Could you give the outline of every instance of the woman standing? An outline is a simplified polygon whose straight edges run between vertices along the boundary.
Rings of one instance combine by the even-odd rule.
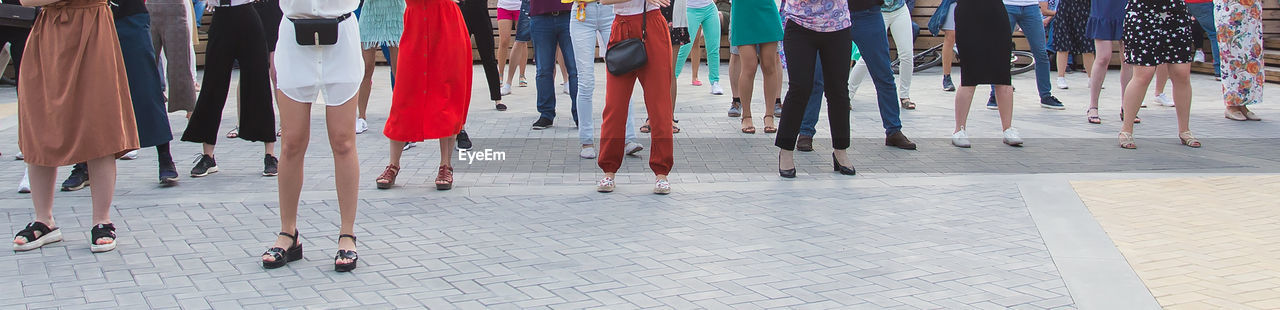
[[[1086,111],[1087,121],[1094,124],[1101,124],[1098,107],[1100,94],[1114,51],[1124,54],[1123,37],[1127,0],[1092,0],[1090,13],[1086,28],[1086,36],[1094,40],[1096,56],[1089,72],[1099,74],[1090,74],[1090,104]],[[1125,97],[1126,86],[1132,78],[1133,68],[1127,61],[1121,64],[1121,96]]]
[[[773,133],[777,131],[774,125],[775,110],[781,107],[776,106],[781,90],[781,62],[778,52],[778,42],[784,38],[781,19],[777,5],[772,0],[740,0],[731,7],[731,19],[739,22],[731,24],[730,43],[738,48],[740,65],[739,90],[738,94],[742,101],[742,124],[741,133],[754,134],[756,130],[753,124],[750,108],[757,66],[763,71],[766,114],[764,118],[764,133]]]
[[[1190,66],[1194,56],[1194,42],[1192,42],[1191,19],[1184,2],[1175,0],[1131,0],[1126,9],[1128,13],[1124,21],[1125,63],[1133,65],[1134,75],[1123,95],[1123,124],[1119,134],[1119,146],[1130,150],[1136,148],[1133,135],[1133,125],[1148,88],[1159,65],[1167,65],[1174,92],[1174,99],[1178,122],[1178,136],[1182,144],[1190,147],[1197,148],[1202,146],[1189,129],[1190,104],[1192,93],[1190,82]]]
[[[14,251],[24,251],[39,248],[46,244],[61,241],[62,235],[52,215],[54,189],[57,167],[85,161],[94,172],[92,193],[93,227],[90,231],[90,249],[94,252],[112,251],[116,245],[115,228],[109,216],[116,176],[115,158],[139,148],[138,133],[130,96],[125,65],[107,0],[23,0],[22,5],[43,7],[33,26],[23,61],[24,68],[19,75],[19,143],[29,169],[35,220],[17,233],[14,239]]]
[[[1059,89],[1069,89],[1065,76],[1067,70],[1068,56],[1072,54],[1081,54],[1084,63],[1093,64],[1094,45],[1085,32],[1088,23],[1091,0],[1062,0],[1052,20],[1052,33],[1053,41],[1049,49],[1056,51],[1057,81]],[[1091,73],[1091,67],[1086,67],[1086,74]]]
[[[971,146],[966,130],[967,119],[976,87],[982,84],[994,85],[996,98],[1002,126],[1004,143],[1011,146],[1021,146],[1023,142],[1016,129],[1012,127],[1013,108],[1010,63],[1007,55],[1011,54],[1012,44],[1010,26],[1004,6],[1000,0],[964,0],[958,1],[955,12],[956,44],[961,54],[965,56],[965,73],[961,76],[962,82],[955,99],[955,131],[952,137],[952,144],[958,147],[967,148]]]
[[[850,71],[845,67],[851,56],[851,23],[848,2],[825,0],[791,0],[786,3],[785,12],[787,20],[786,31],[787,68],[790,79],[784,110],[785,115],[805,115],[814,85],[815,60],[820,62],[823,69],[824,91],[829,103],[828,111],[834,151],[832,155],[834,170],[844,175],[852,175],[856,173],[848,159],[846,149],[850,146],[848,77]],[[774,144],[781,149],[779,155],[779,175],[784,178],[795,178],[796,172],[793,156],[803,117],[782,118],[781,129]]]
[[[1262,119],[1247,108],[1248,106],[1262,102],[1264,79],[1264,64],[1261,55],[1263,42],[1262,1],[1256,0],[1215,0],[1215,14],[1221,61],[1227,68],[1222,76],[1224,100],[1226,106],[1225,117],[1232,120],[1240,121],[1249,120],[1258,121]]]
[[[358,109],[358,117],[356,121],[356,134],[362,133],[368,130],[367,117],[367,109],[372,90],[373,76],[376,65],[376,55],[381,46],[388,46],[390,58],[386,60],[390,63],[393,78],[396,70],[400,39],[404,29],[404,17],[405,5],[404,0],[365,0],[361,6],[360,11],[362,15],[358,20],[364,67],[364,73],[359,92]]]
[[[355,133],[349,129],[355,125],[356,96],[361,88],[361,38],[358,23],[351,15],[360,5],[358,0],[280,0],[280,8],[290,20],[279,24],[279,32],[284,35],[279,41],[275,62],[279,70],[277,96],[281,115],[282,137],[281,153],[283,158],[278,181],[281,226],[275,244],[262,255],[263,266],[268,269],[281,267],[292,261],[302,259],[302,248],[297,227],[298,205],[303,183],[303,168],[310,137],[312,105],[323,92],[326,105],[326,126],[334,160],[336,183],[341,222],[337,253],[334,264],[336,271],[343,272],[354,270],[358,257],[355,248],[354,223],[357,207],[359,167],[355,145]],[[330,45],[300,45],[296,37],[295,20],[334,19],[339,20],[337,43]]]
[[[893,37],[898,59],[913,59],[914,36],[918,29],[912,24],[910,10],[906,4],[906,0],[888,0],[881,7],[885,28]],[[914,68],[914,62],[900,61],[897,82],[899,103],[903,109],[915,109],[916,105],[910,98],[910,89]],[[851,94],[856,93],[863,80],[870,76],[866,62],[858,62],[854,67],[848,84]]]
[[[669,194],[671,190],[667,177],[673,166],[673,105],[670,91],[673,81],[673,52],[669,23],[660,13],[651,11],[670,4],[669,0],[601,0],[601,4],[614,5],[615,18],[608,45],[612,46],[627,39],[641,38],[644,42],[644,51],[648,58],[643,67],[621,75],[608,74],[606,82],[606,105],[603,112],[601,151],[598,164],[606,176],[597,183],[597,192],[612,192],[615,187],[614,178],[622,163],[625,144],[626,119],[629,112],[629,104],[637,79],[644,90],[644,101],[652,126],[651,131],[652,147],[649,164],[656,177],[654,194]]]
[[[400,160],[406,142],[440,139],[441,155],[435,185],[438,190],[450,190],[453,184],[453,170],[451,159],[456,143],[455,137],[462,129],[466,121],[470,99],[472,75],[472,53],[469,36],[459,6],[450,0],[407,0],[405,32],[400,41],[401,47],[411,55],[424,55],[420,57],[408,57],[400,62],[402,74],[396,76],[398,87],[393,91],[392,108],[383,132],[390,140],[390,163],[376,180],[378,189],[388,189],[394,186],[401,166]]]

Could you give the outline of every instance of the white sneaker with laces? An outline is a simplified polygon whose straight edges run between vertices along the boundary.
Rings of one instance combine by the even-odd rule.
[[[1166,93],[1155,95],[1154,100],[1157,105],[1167,107],[1174,107],[1175,103],[1171,97]]]
[[[1058,77],[1057,80],[1057,87],[1060,89],[1068,89],[1069,87],[1067,84],[1065,77]]]
[[[1199,63],[1204,63],[1205,61],[1205,55],[1202,50],[1197,49],[1194,56],[1193,61]]]
[[[597,158],[597,152],[594,147],[590,146],[584,146],[581,150],[579,156],[583,159],[592,159]]]
[[[966,148],[970,148],[971,144],[967,135],[963,128],[959,131],[953,133],[952,140],[952,144],[957,147]]]
[[[628,155],[634,155],[639,152],[643,150],[644,148],[641,144],[634,142],[628,142],[625,147],[625,154]]]
[[[367,122],[365,119],[359,119],[358,117],[356,124],[356,129],[355,133],[357,134],[361,134],[365,132],[369,129]]]
[[[711,88],[710,93],[713,95],[723,95],[724,91],[722,87],[720,86],[719,82],[711,82]]]
[[[22,179],[18,187],[18,193],[27,194],[25,193],[30,193],[30,185],[28,172],[24,169],[24,174]]]
[[[509,85],[504,84],[501,88],[500,90],[500,94],[504,96],[509,95],[512,93],[511,86]]]
[[[123,160],[133,160],[138,158],[139,154],[137,150],[133,150],[123,155],[120,159]]]
[[[1016,128],[1009,127],[1011,128],[1004,130],[1003,135],[1003,142],[1008,145],[1013,146],[1020,146],[1024,143],[1018,132]]]
[[[402,150],[406,151],[413,148],[417,146],[417,142],[409,142],[407,143],[406,143]]]

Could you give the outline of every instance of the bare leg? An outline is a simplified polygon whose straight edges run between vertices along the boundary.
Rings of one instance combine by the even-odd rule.
[[[998,110],[1000,117],[1002,126],[1002,130],[1006,130],[1012,127],[1013,109],[1013,90],[1011,85],[996,85],[995,87]]]
[[[110,216],[110,210],[114,194],[116,179],[116,160],[114,156],[108,156],[90,160],[87,163],[89,170],[93,172],[90,174],[91,190],[93,214],[93,224],[95,225],[111,223]],[[111,238],[102,238],[98,240],[94,240],[95,244],[107,244],[112,242]]]
[[[767,110],[766,115],[772,115],[775,110],[775,105],[781,94],[781,84],[782,76],[781,61],[777,51],[778,45],[776,42],[762,44],[760,54],[760,66],[764,76],[764,92],[766,100],[765,105]],[[766,127],[773,127],[774,118],[770,118],[765,124]]]
[[[729,71],[729,85],[730,83],[731,96],[735,98],[739,97],[738,88],[738,83],[737,83],[741,73],[741,62],[740,57],[736,54],[730,54]]]
[[[704,40],[702,36],[702,29],[699,29],[697,33],[694,36],[695,40],[693,43],[690,54],[691,68],[691,81],[698,81],[699,73],[699,64],[702,58],[702,45],[704,44]],[[708,60],[708,65],[711,65],[711,60]],[[678,49],[678,47],[673,49]]]
[[[1095,54],[1091,53],[1082,54],[1083,59],[1083,63],[1088,65],[1083,66],[1086,73],[1091,79],[1092,75],[1092,65],[1094,62]]]
[[[1056,52],[1056,58],[1057,76],[1061,78],[1061,77],[1065,77],[1066,72],[1067,68],[1068,57],[1068,53],[1064,52]]]
[[[46,224],[51,227],[56,227],[52,213],[52,209],[57,179],[57,167],[49,167],[33,165],[28,165],[31,189],[31,197],[35,210],[35,220]]]
[[[976,86],[962,86],[957,89],[955,100],[955,127],[954,132],[958,132],[964,129],[967,124],[967,118],[969,114],[973,98],[976,91]]]
[[[362,51],[362,54],[364,62],[364,74],[362,84],[361,84],[358,96],[358,119],[366,119],[366,112],[371,92],[373,74],[375,69],[376,61],[375,53],[377,49],[368,49]]]
[[[1169,65],[1165,64],[1162,64],[1157,66],[1155,74],[1155,93],[1157,96],[1165,93],[1165,87],[1168,82],[1170,78],[1170,72]]]
[[[1155,73],[1157,67],[1149,66],[1134,66],[1134,74],[1123,96],[1123,103],[1124,111],[1121,132],[1132,133],[1134,121],[1140,108],[1141,102],[1145,100],[1146,89],[1149,87]]]
[[[281,160],[279,164],[279,173],[277,177],[280,219],[280,232],[292,233],[296,231],[296,220],[299,201],[304,178],[305,154],[309,144],[311,104],[297,102],[277,91],[277,100],[281,116],[280,123],[283,132],[289,133],[281,136]],[[287,249],[291,247],[294,240],[283,236],[278,236],[273,246]],[[270,255],[263,255],[262,260],[267,262],[274,261],[274,257]]]
[[[1097,54],[1092,65],[1091,71],[1098,74],[1090,74],[1090,103],[1089,108],[1098,108],[1099,104],[1100,94],[1102,86],[1105,80],[1112,57],[1112,44],[1117,41],[1094,40],[1095,44],[1095,50]]]
[[[759,60],[755,44],[739,46],[739,57],[740,73],[738,87],[740,91],[739,95],[742,100],[742,128],[753,127],[753,122],[750,110],[755,77]],[[767,113],[772,113],[772,103],[769,101]]]
[[[952,68],[955,57],[953,48],[955,43],[955,30],[944,30],[944,39],[941,52],[942,58],[943,75],[949,75],[952,73]]]
[[[1178,121],[1178,132],[1180,133],[1189,131],[1189,126],[1190,108],[1192,93],[1192,88],[1190,82],[1190,63],[1185,63],[1181,64],[1172,64],[1168,65],[1169,76],[1173,84],[1173,94]]]
[[[401,162],[400,162],[404,148],[407,143],[402,141],[390,140],[390,154],[389,164],[397,167],[401,167]]]
[[[439,139],[441,152],[440,165],[445,166],[451,166],[451,158],[456,147],[456,136],[452,136],[448,137]]]
[[[509,19],[502,19],[497,22],[499,37],[497,49],[498,71],[500,77],[503,76],[504,70],[506,67],[508,59],[511,55],[511,47],[513,43],[512,28],[514,21]],[[506,84],[510,84],[509,78]]]
[[[354,234],[354,222],[357,214],[360,167],[355,142],[355,132],[342,129],[354,127],[355,120],[348,116],[355,107],[349,101],[343,105],[326,107],[326,120],[330,145],[334,158],[335,178],[341,221],[339,234]],[[338,248],[345,250],[355,250],[354,241],[349,238],[340,238]],[[340,264],[351,263],[345,259],[341,259],[334,262]]]

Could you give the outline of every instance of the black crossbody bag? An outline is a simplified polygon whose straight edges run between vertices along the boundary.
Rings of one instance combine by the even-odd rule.
[[[339,24],[351,16],[350,12],[337,18],[315,19],[298,19],[290,18],[289,20],[294,24],[297,44],[304,46],[325,45],[333,45],[337,43],[339,35]]]
[[[618,76],[626,74],[636,70],[644,66],[647,62],[647,57],[644,39],[647,35],[647,0],[645,0],[642,10],[642,36],[638,38],[627,39],[614,44],[607,49],[605,57],[606,68],[609,73]]]
[[[0,26],[6,26],[22,28],[32,28],[34,22],[39,14],[40,9],[35,7],[27,7],[19,5],[9,4],[0,4]]]

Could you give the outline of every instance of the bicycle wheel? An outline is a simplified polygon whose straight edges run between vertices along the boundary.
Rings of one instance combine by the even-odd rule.
[[[1033,52],[1016,50],[1011,53],[1010,59],[1011,65],[1011,74],[1015,75],[1031,71],[1035,69],[1036,63]]]
[[[915,64],[914,71],[919,72],[940,65],[942,62],[941,54],[937,48],[934,48],[921,53],[915,56]]]

